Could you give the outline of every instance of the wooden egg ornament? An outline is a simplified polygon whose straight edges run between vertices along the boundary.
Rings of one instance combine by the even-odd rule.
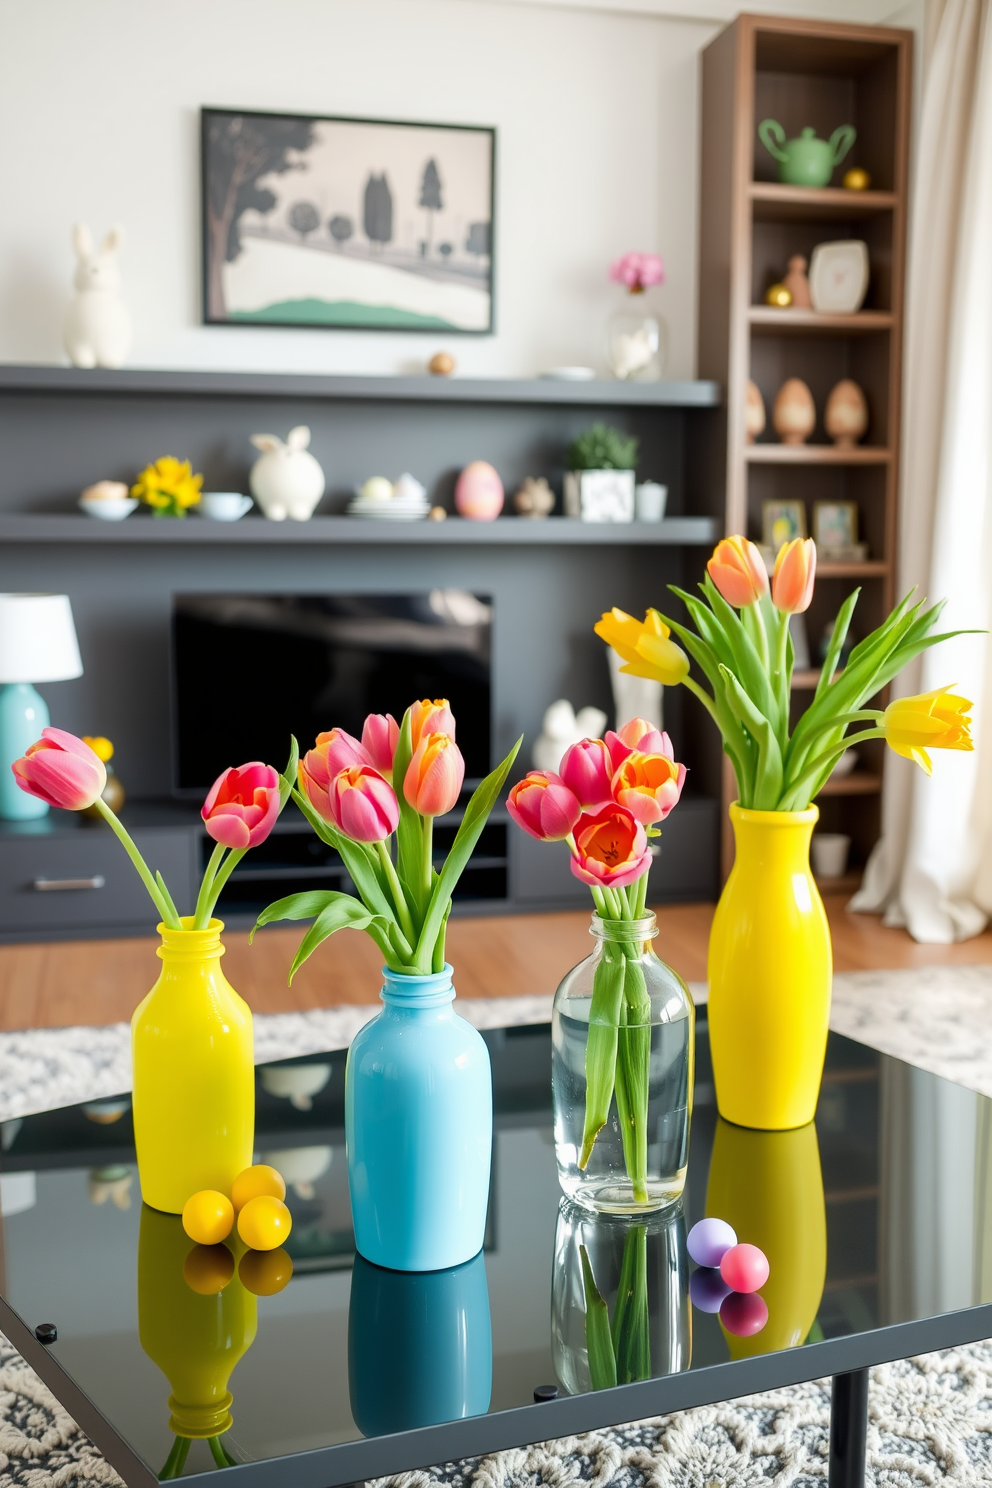
[[[188,1199],[182,1211],[182,1226],[188,1237],[201,1245],[212,1246],[220,1243],[230,1234],[234,1223],[234,1209],[230,1199],[220,1191],[200,1190]]]
[[[824,411],[824,427],[838,448],[851,448],[864,436],[868,426],[868,410],[866,398],[860,386],[851,379],[841,379],[830,392]]]
[[[864,191],[871,188],[871,176],[867,171],[861,168],[851,168],[844,175],[842,179],[842,185],[845,189],[853,191]]]
[[[769,287],[765,295],[765,303],[771,307],[783,309],[792,306],[792,294],[788,287],[782,282],[777,282]]]
[[[815,428],[816,416],[814,401],[808,386],[800,378],[790,378],[780,388],[773,406],[772,422],[775,429],[784,444],[795,446],[803,444]]]
[[[470,520],[483,521],[494,521],[503,507],[504,491],[500,477],[492,465],[482,460],[472,462],[464,468],[459,477],[455,489],[455,506],[461,516]]]
[[[795,255],[788,260],[788,271],[784,277],[783,284],[791,293],[793,307],[799,309],[812,309],[812,303],[809,283],[807,275],[808,261],[804,255]]]
[[[766,426],[766,409],[760,390],[754,382],[749,379],[746,386],[745,411],[745,428],[746,440],[747,444],[753,444],[755,440],[764,430]]]
[[[432,357],[428,363],[428,370],[432,375],[441,376],[449,376],[455,371],[456,365],[455,359],[447,352],[439,352]]]

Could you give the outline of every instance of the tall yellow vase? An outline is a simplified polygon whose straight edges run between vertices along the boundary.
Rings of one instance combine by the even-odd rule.
[[[159,925],[162,943],[157,952],[164,964],[157,983],[134,1012],[132,1026],[134,1130],[142,1197],[153,1209],[179,1214],[190,1196],[203,1188],[215,1189],[229,1195],[234,1178],[252,1162],[254,1126],[254,1078],[252,1015],[247,1005],[227,982],[220,965],[222,923],[215,919],[202,931],[193,931],[188,917],[178,932]]]
[[[819,814],[815,805],[802,812],[752,811],[733,804],[729,807],[736,840],[736,859],[716,910],[709,941],[709,1028],[718,1108],[723,1118],[740,1126],[768,1130],[794,1129],[811,1121],[815,1113],[825,1055],[832,980],[832,947],[826,914],[809,866],[809,842]]]

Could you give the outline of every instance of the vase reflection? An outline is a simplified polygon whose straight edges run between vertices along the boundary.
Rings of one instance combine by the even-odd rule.
[[[760,1291],[768,1310],[767,1322],[750,1337],[723,1330],[732,1360],[802,1345],[815,1322],[823,1293],[826,1271],[826,1218],[820,1157],[815,1123],[788,1131],[758,1131],[735,1126],[719,1118],[713,1142],[705,1213],[728,1221],[742,1241],[758,1246],[768,1259],[771,1274]]]
[[[692,1357],[691,1310],[688,1299],[689,1264],[686,1248],[686,1225],[681,1201],[638,1221],[590,1212],[563,1199],[559,1207],[552,1278],[552,1359],[559,1384],[571,1395],[687,1370]]]
[[[470,1261],[446,1270],[416,1273],[386,1270],[356,1254],[352,1276],[348,1337],[349,1382],[352,1416],[366,1437],[396,1432],[484,1413],[489,1409],[492,1384],[492,1342],[489,1298],[484,1259],[481,1252]]]
[[[138,1323],[141,1348],[169,1380],[169,1428],[177,1438],[160,1477],[177,1477],[182,1471],[192,1440],[207,1440],[216,1465],[225,1467],[233,1462],[219,1438],[231,1427],[233,1397],[227,1385],[234,1368],[254,1341],[257,1323],[257,1299],[238,1276],[233,1253],[224,1246],[204,1247],[195,1245],[184,1232],[180,1218],[144,1206],[141,1211],[138,1252]]]

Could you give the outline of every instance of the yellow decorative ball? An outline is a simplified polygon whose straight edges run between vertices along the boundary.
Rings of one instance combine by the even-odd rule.
[[[871,178],[868,172],[861,168],[852,168],[845,173],[842,179],[842,184],[845,189],[856,191],[868,190],[871,185]]]
[[[234,1210],[230,1200],[222,1192],[211,1190],[202,1190],[192,1196],[185,1205],[182,1214],[182,1224],[187,1235],[198,1244],[212,1246],[222,1242],[231,1232],[234,1221]]]
[[[775,283],[766,291],[765,300],[768,305],[777,308],[786,308],[792,305],[792,293],[784,283]]]
[[[235,1180],[232,1189],[231,1198],[235,1213],[239,1213],[246,1203],[259,1196],[271,1196],[280,1200],[285,1199],[286,1183],[276,1169],[266,1164],[257,1164],[243,1170]]]
[[[192,1290],[201,1295],[218,1295],[227,1285],[234,1275],[234,1258],[230,1250],[222,1244],[207,1246],[198,1244],[188,1253],[183,1266],[184,1279]]]
[[[293,1263],[287,1252],[280,1248],[264,1252],[249,1250],[244,1254],[238,1268],[240,1280],[247,1290],[258,1296],[271,1296],[283,1290],[293,1275]]]
[[[289,1236],[292,1226],[292,1217],[288,1208],[280,1199],[270,1195],[261,1195],[247,1201],[238,1216],[238,1233],[246,1245],[252,1250],[269,1251],[281,1246]]]

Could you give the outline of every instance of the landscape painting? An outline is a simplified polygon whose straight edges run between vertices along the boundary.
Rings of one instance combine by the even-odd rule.
[[[202,144],[204,321],[209,323],[486,334],[493,330],[493,210],[495,133],[493,129],[203,109]]]

